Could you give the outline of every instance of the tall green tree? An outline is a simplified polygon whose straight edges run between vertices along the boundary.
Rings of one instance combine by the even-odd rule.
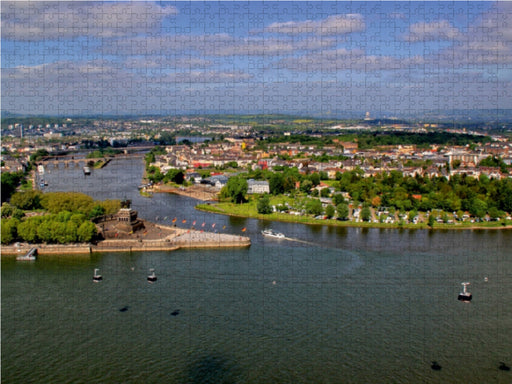
[[[223,189],[225,190],[225,195],[230,198],[234,203],[240,204],[246,201],[245,197],[247,193],[248,189],[248,185],[247,180],[239,176],[234,176],[229,178],[226,185]]]
[[[36,243],[39,239],[37,234],[37,230],[41,222],[40,217],[32,217],[26,219],[19,224],[17,229],[19,237],[25,241],[31,243]]]
[[[15,191],[17,187],[23,178],[23,172],[2,172],[1,177],[1,202],[7,201]]]
[[[332,218],[335,214],[335,209],[333,205],[329,204],[329,206],[328,204],[325,210],[325,213],[328,218]]]
[[[281,194],[285,192],[284,185],[284,179],[285,179],[283,174],[279,172],[275,172],[270,176],[269,183],[269,187],[270,193],[274,194],[272,195],[277,195]]]
[[[370,221],[371,217],[371,211],[369,207],[366,206],[362,208],[361,213],[361,219],[364,221]]]
[[[318,199],[309,199],[309,200],[306,204],[306,212],[315,216],[320,215],[323,213],[323,208],[320,200]]]
[[[4,244],[9,244],[15,241],[17,237],[17,227],[19,224],[19,220],[14,218],[9,218],[11,219],[2,219],[1,226],[1,243]]]
[[[343,203],[338,204],[336,208],[337,210],[337,217],[343,220],[344,220],[348,219],[349,215],[349,208],[348,204],[347,204],[343,202]]]
[[[11,196],[10,203],[15,206],[21,209],[26,210],[32,210],[41,208],[41,204],[42,192],[38,190],[26,190],[28,191],[19,192],[15,193]]]
[[[267,196],[266,194],[259,198],[259,199],[257,203],[257,209],[258,213],[263,214],[268,214],[272,213],[272,207],[270,203],[270,199],[268,195]]]
[[[89,242],[93,239],[97,232],[96,226],[91,222],[89,221],[85,221],[78,227],[77,232],[78,241],[83,242]]]

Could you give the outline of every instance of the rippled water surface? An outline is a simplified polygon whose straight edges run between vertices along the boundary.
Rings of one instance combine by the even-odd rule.
[[[35,263],[24,263],[2,257],[2,382],[25,383],[105,382],[120,383],[441,383],[512,383],[512,373],[498,370],[500,360],[512,365],[512,235],[511,231],[409,231],[326,227],[266,222],[207,214],[193,210],[196,200],[161,194],[149,199],[138,195],[142,164],[139,160],[114,162],[85,179],[79,168],[54,170],[46,175],[50,190],[80,190],[99,198],[131,198],[141,217],[160,222],[169,222],[174,217],[205,224],[205,229],[239,233],[245,227],[254,244],[247,249],[95,254],[90,257],[41,256]],[[462,281],[469,281],[474,300],[468,305],[456,300]],[[261,237],[260,230],[270,227],[286,234],[291,240],[272,240]],[[159,281],[150,285],[146,279],[149,268],[155,268]],[[93,268],[99,268],[104,279],[101,283],[92,283]],[[433,359],[443,367],[439,372],[429,368]]]

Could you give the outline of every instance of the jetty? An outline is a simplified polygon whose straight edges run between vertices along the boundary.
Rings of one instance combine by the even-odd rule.
[[[37,248],[36,247],[32,247],[26,254],[21,256],[21,255],[16,258],[16,260],[21,261],[32,261],[36,260],[37,250]]]
[[[58,244],[36,244],[24,244],[17,247],[12,245],[2,245],[1,250],[1,254],[6,256],[11,255],[18,255],[17,260],[24,260],[25,255],[21,256],[20,252],[27,252],[31,249],[37,249],[37,255],[67,255],[71,256],[88,255],[92,253],[113,252],[138,252],[161,251],[173,251],[181,249],[232,248],[242,248],[251,246],[251,241],[249,237],[223,233],[203,232],[196,230],[159,226],[154,226],[159,229],[158,234],[164,237],[156,239],[151,237],[147,239],[143,238],[144,235],[137,235],[120,239],[108,239],[99,241],[95,243],[69,244],[62,245]]]

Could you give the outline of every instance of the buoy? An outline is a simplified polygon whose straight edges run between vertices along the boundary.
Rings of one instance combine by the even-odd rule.
[[[155,274],[154,269],[150,269],[150,274],[147,278],[148,282],[152,283],[158,280],[157,279],[157,278]]]
[[[99,282],[102,281],[102,277],[99,273],[99,269],[94,269],[93,281],[95,282]]]
[[[472,299],[472,295],[469,291],[468,293],[466,286],[470,284],[469,282],[465,282],[461,283],[463,286],[463,290],[458,296],[458,300],[461,301],[466,302],[470,302]]]

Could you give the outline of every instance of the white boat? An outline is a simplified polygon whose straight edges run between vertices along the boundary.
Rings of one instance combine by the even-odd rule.
[[[38,172],[40,175],[44,175],[45,171],[44,165],[40,164],[39,166],[38,164],[37,170],[38,168]]]
[[[282,233],[273,231],[272,229],[266,229],[261,232],[264,236],[280,239],[284,239],[285,237],[286,236]]]
[[[86,166],[84,166],[83,169],[84,175],[90,175],[91,173],[91,171],[90,167]]]

